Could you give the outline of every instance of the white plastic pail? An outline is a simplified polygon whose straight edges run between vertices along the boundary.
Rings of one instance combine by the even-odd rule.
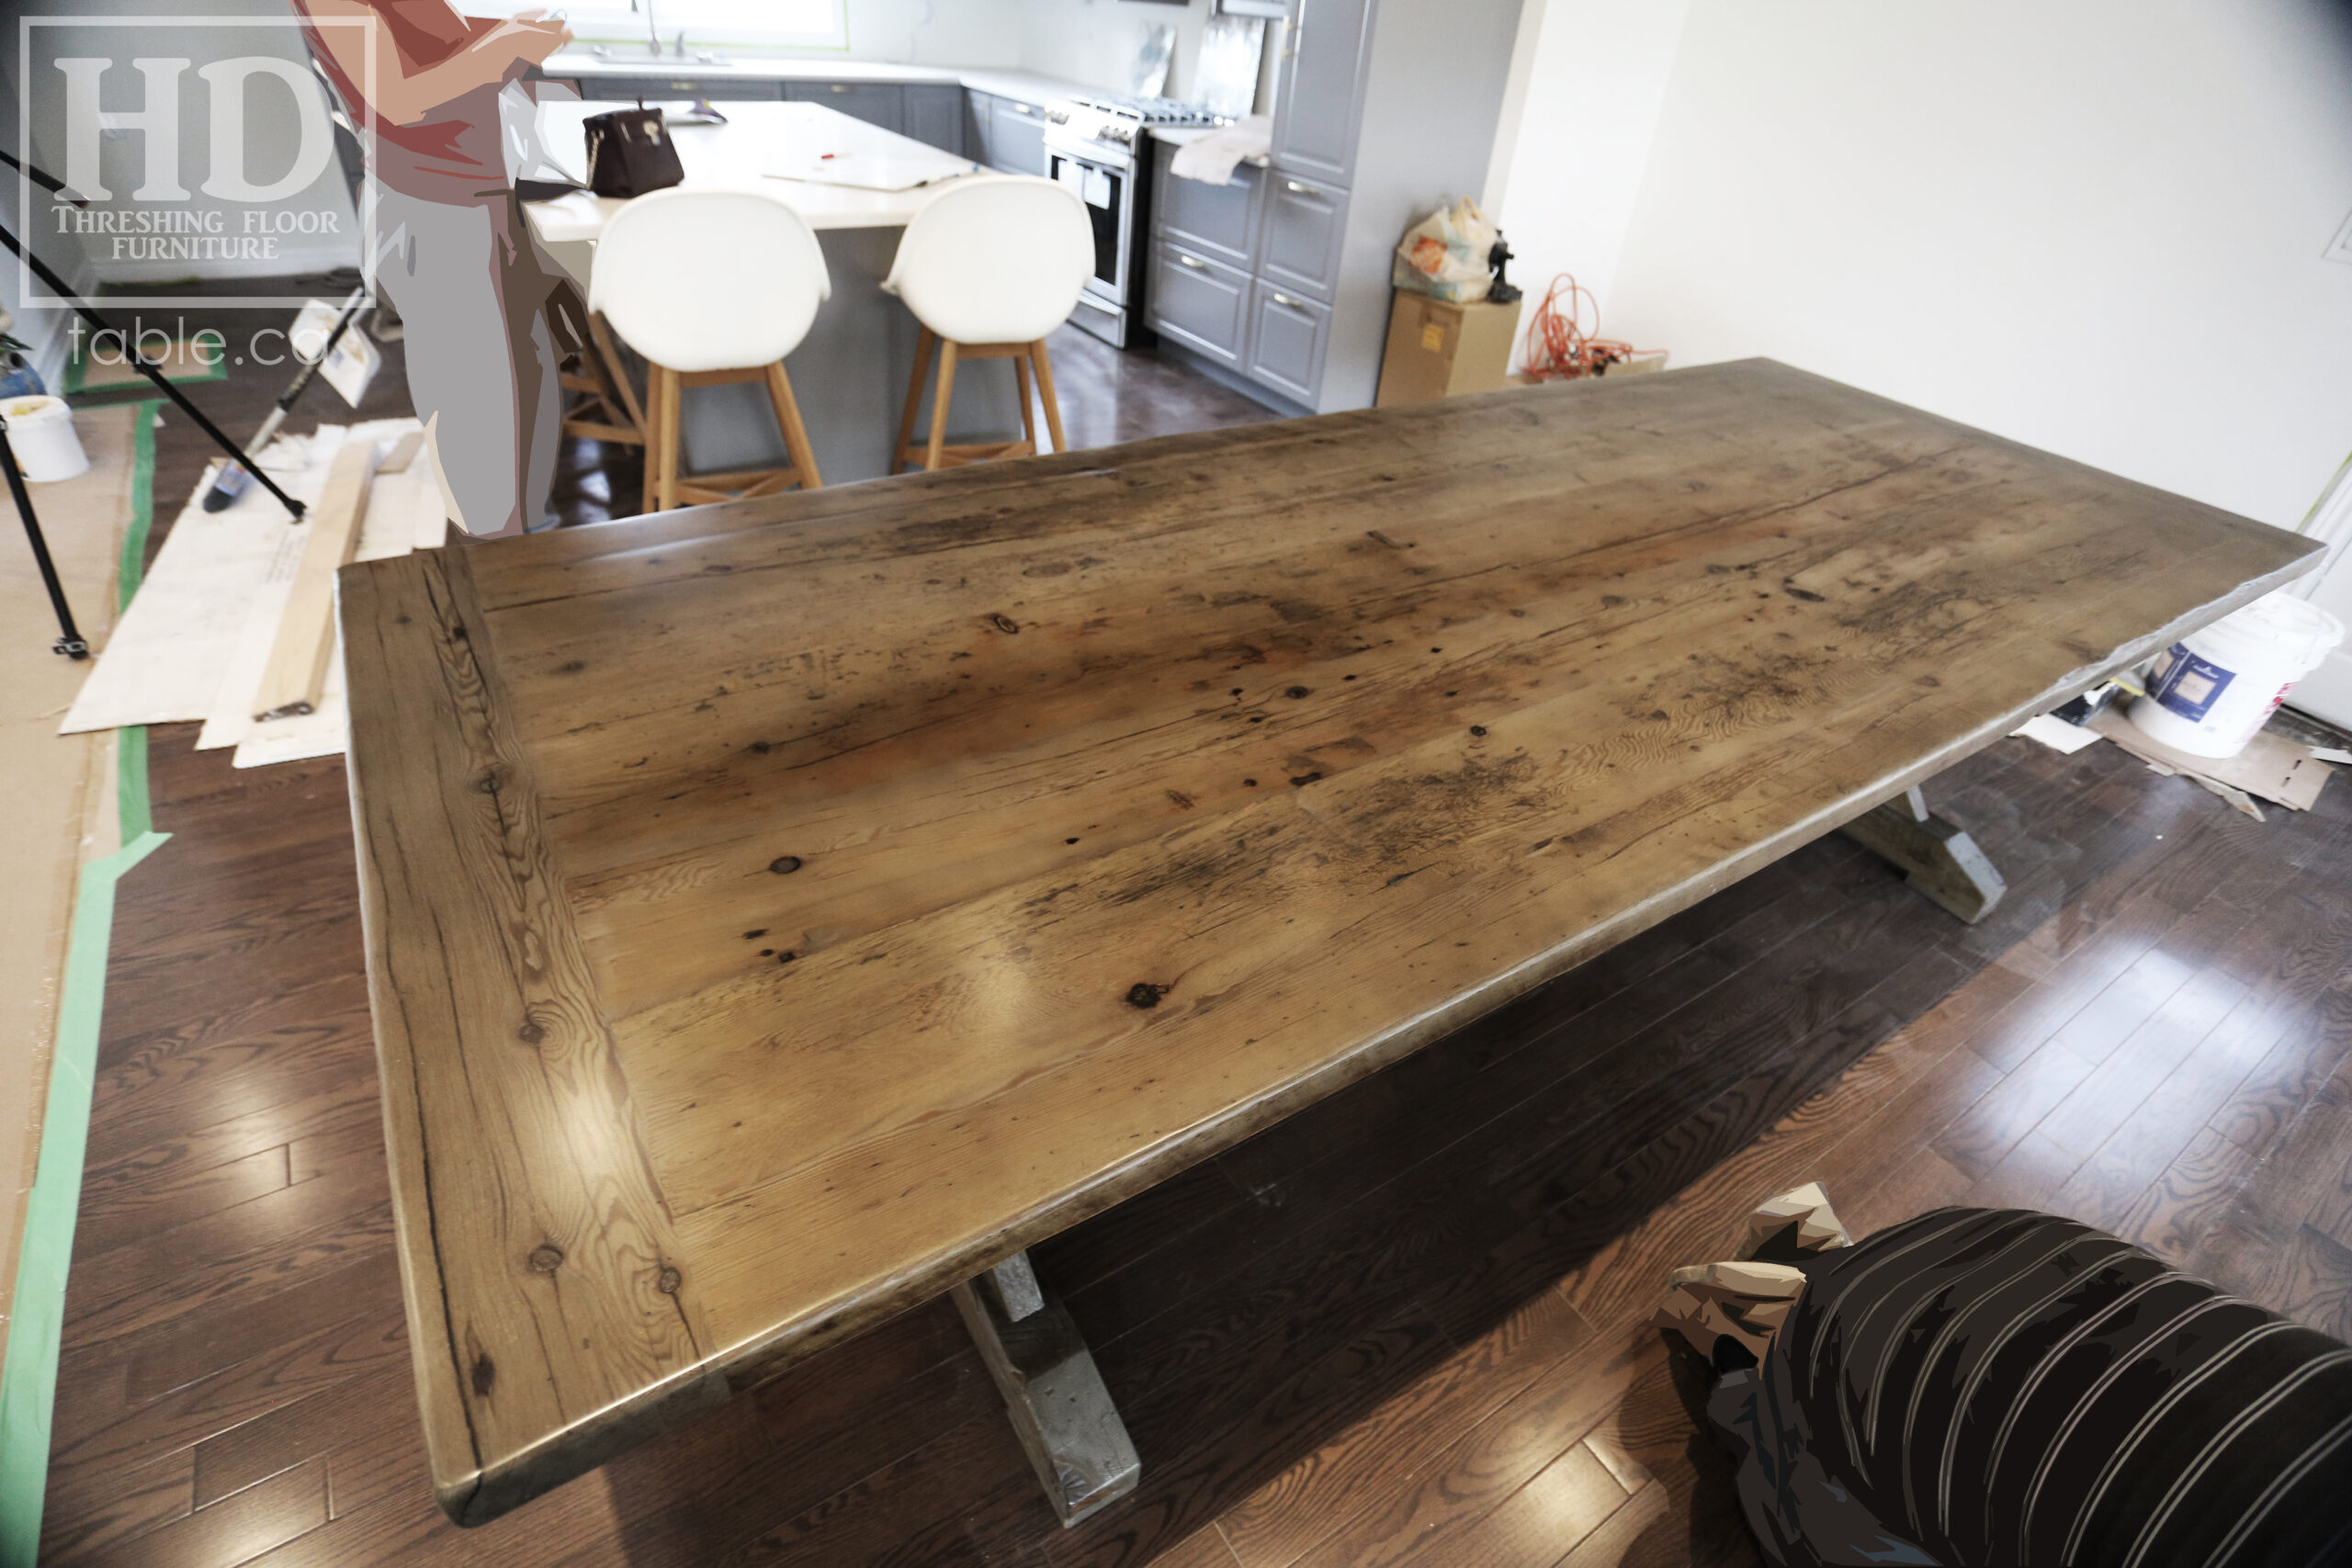
[[[88,470],[89,464],[74,427],[70,409],[61,399],[50,396],[27,396],[0,400],[0,418],[6,419],[9,442],[24,477],[33,482],[51,482],[74,478]]]
[[[2290,593],[2274,591],[2174,644],[2156,662],[2147,695],[2134,699],[2128,715],[2137,728],[2164,745],[2197,756],[2228,759],[2244,749],[2300,679],[2312,670],[2346,637],[2345,626],[2332,615]]]

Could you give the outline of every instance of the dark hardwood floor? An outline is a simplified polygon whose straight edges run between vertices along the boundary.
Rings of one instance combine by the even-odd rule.
[[[1091,1342],[1146,1462],[1140,1494],[1075,1531],[1057,1527],[953,1311],[924,1306],[477,1532],[448,1526],[426,1486],[394,1267],[343,770],[332,760],[237,773],[175,727],[152,745],[155,821],[175,838],[122,884],[57,1410],[44,1561],[62,1564],[763,1564],[1225,1568],[1752,1562],[1722,1464],[1692,1420],[1690,1375],[1643,1325],[1670,1266],[1720,1256],[1755,1200],[1818,1177],[1858,1234],[1945,1201],[2025,1203],[2081,1214],[2338,1335],[2352,1334],[2352,786],[2260,825],[2103,745],[2070,759],[2007,739],[1931,786],[2010,877],[2009,901],[1982,926],[1962,927],[1841,839],[1815,843],[1450,1039],[1038,1249]],[[1080,444],[1260,416],[1221,389],[1064,333],[1054,343],[1068,422]],[[564,512],[584,521],[638,488],[633,465],[602,477],[584,447],[567,454]],[[203,459],[176,417],[164,433],[157,493],[168,515]],[[243,375],[197,392],[242,430],[277,387]],[[394,362],[367,412],[404,408]],[[346,414],[316,390],[296,423]]]

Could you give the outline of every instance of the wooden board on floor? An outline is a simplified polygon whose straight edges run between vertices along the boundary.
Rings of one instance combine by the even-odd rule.
[[[2312,543],[1763,361],[1304,421],[743,503],[353,568],[343,580],[363,885],[414,1348],[437,1488],[453,1515],[487,1518],[743,1384],[870,1325],[1419,1047],[1826,831],[2308,566]]]

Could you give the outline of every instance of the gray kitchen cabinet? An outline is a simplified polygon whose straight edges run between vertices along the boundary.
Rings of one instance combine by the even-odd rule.
[[[959,155],[967,155],[964,130],[966,92],[960,85],[949,84],[910,84],[903,86],[904,134],[912,139]]]
[[[860,83],[786,82],[785,96],[787,100],[819,102],[839,112],[902,134],[905,124],[904,87],[896,84]]]
[[[1249,275],[1164,239],[1152,245],[1152,265],[1147,291],[1147,322],[1164,336],[1225,367],[1240,367],[1248,322],[1246,310],[1252,284]]]
[[[992,143],[992,107],[996,101],[992,96],[977,90],[968,90],[965,95],[964,149],[967,154],[986,166],[993,166]]]
[[[1309,407],[1315,402],[1329,344],[1331,307],[1260,281],[1251,290],[1247,374]]]
[[[1042,105],[1026,100],[996,96],[989,109],[989,124],[988,155],[984,160],[990,167],[1005,173],[1043,176],[1048,172],[1044,139],[1046,121]]]
[[[593,77],[577,80],[576,85],[583,97],[596,100],[627,102],[639,100],[657,102],[698,99],[735,101],[775,101],[783,97],[782,84],[773,80],[753,80],[720,75],[673,75],[653,77]]]
[[[1258,274],[1272,284],[1329,302],[1337,287],[1349,194],[1336,187],[1312,183],[1277,170],[1268,176],[1265,220],[1257,257]]]
[[[1288,31],[1277,75],[1277,101],[1271,137],[1273,164],[1289,172],[1348,186],[1353,170],[1358,127],[1363,118],[1374,24],[1374,0],[1298,0],[1297,14]],[[1442,57],[1421,62],[1432,77],[1447,66]]]
[[[1230,264],[1250,279],[1239,366],[1196,346],[1196,333],[1169,336],[1170,353],[1286,412],[1325,412],[1370,406],[1374,400],[1391,306],[1390,259],[1401,233],[1430,211],[1484,189],[1523,0],[1296,0],[1295,18],[1277,65],[1269,168],[1258,172],[1258,220],[1239,255],[1231,252],[1229,231],[1198,212],[1201,187],[1163,178],[1155,192],[1157,233],[1170,239],[1180,231],[1203,257]]]
[[[1252,264],[1264,183],[1264,170],[1244,164],[1235,168],[1231,185],[1219,186],[1175,177],[1169,169],[1176,148],[1161,141],[1156,145],[1153,215],[1154,231],[1195,251],[1247,269]]]

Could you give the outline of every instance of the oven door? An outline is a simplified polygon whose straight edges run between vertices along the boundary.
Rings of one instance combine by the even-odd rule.
[[[1048,175],[1070,189],[1083,200],[1092,231],[1095,261],[1086,291],[1113,305],[1123,306],[1129,302],[1131,294],[1134,184],[1130,164],[1047,141]]]

